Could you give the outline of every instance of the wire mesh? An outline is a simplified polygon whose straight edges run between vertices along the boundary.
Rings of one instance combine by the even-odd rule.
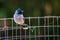
[[[4,18],[0,19],[0,40],[60,40],[60,16],[45,16],[43,17],[25,17],[25,24],[26,22],[29,26],[27,27],[30,29],[26,30],[24,30],[23,31],[22,26],[19,25],[14,22],[13,18]],[[4,27],[8,27],[4,29],[3,30]]]

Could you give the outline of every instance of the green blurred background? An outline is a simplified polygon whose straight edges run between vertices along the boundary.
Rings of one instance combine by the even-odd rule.
[[[60,16],[60,0],[0,0],[0,18],[12,18],[15,11],[17,8],[20,8],[24,10],[24,15],[25,17],[37,17],[40,16],[41,17],[41,16]],[[48,29],[48,28],[45,28],[46,29],[46,32],[45,33],[46,33],[46,35],[48,35],[48,33],[47,33],[49,31],[49,33],[50,35],[53,35],[53,31],[52,30],[53,30],[53,28],[52,27]],[[33,20],[31,19],[31,25],[34,25],[37,26],[38,24],[37,24],[37,19],[36,20]],[[57,32],[59,32],[59,34],[58,35],[60,35],[60,31],[59,30],[60,28],[59,29],[57,29],[57,27],[54,28],[54,32],[57,35]],[[43,35],[44,34],[44,28],[42,27],[39,30],[40,30],[40,35]],[[44,19],[40,19],[41,21],[39,25],[41,26],[41,25],[44,25]],[[35,34],[35,31],[32,33],[32,32],[30,32],[29,30],[26,31],[26,33],[29,33],[30,32],[31,33],[31,35],[34,35]],[[10,26],[12,25],[11,22],[10,22],[11,20],[7,23],[8,26]],[[22,30],[22,35],[24,35],[25,34],[25,31],[24,30]],[[7,32],[11,35],[12,35],[12,31]],[[36,31],[36,34],[38,34],[39,33],[38,31]],[[13,32],[15,34],[16,33],[16,30]],[[59,19],[59,25],[60,25],[60,19]],[[36,30],[38,30],[38,28],[36,28]],[[57,21],[55,22],[54,25]],[[35,22],[34,24],[33,22]],[[52,23],[52,20],[51,20]],[[53,38],[53,37],[50,37]],[[41,38],[44,39],[44,38]],[[52,24],[53,25],[53,23]],[[19,33],[19,31],[18,32]],[[52,39],[52,40],[54,40]],[[56,25],[57,25],[57,24]],[[34,30],[35,30],[35,29]],[[57,31],[58,30],[58,31]],[[24,33],[23,32],[24,32]],[[11,34],[10,33],[11,33]],[[33,39],[32,39],[33,40]]]
[[[60,14],[60,0],[0,0],[0,18],[8,18],[6,17],[10,18],[8,17],[13,17],[13,15],[14,13],[17,8],[20,8],[24,10],[24,16],[35,16],[33,17],[38,16],[48,16],[53,15],[51,16],[55,15],[53,16],[59,16]]]

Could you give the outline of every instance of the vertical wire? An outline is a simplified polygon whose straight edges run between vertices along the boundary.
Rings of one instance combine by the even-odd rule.
[[[41,26],[40,25],[40,21],[38,16],[38,26]],[[40,35],[40,28],[38,27],[38,35]],[[40,38],[38,39],[40,40]]]
[[[48,40],[49,40],[49,17],[47,18],[48,26]]]
[[[17,32],[18,23],[16,26],[16,40],[17,40],[17,35],[18,37]]]
[[[35,35],[34,33],[35,37],[35,40],[36,40],[36,27],[35,30]]]
[[[12,25],[11,23],[12,27],[12,40],[14,39],[13,36],[13,19],[11,19],[12,21]]]
[[[55,35],[54,30],[54,16],[53,19],[53,35]],[[53,37],[53,40],[55,40],[55,37]]]
[[[37,40],[36,37],[37,34],[36,33],[37,28],[35,28],[35,40]]]
[[[44,35],[46,35],[46,28],[45,25],[46,27],[46,18],[44,16]],[[46,36],[45,37],[44,39],[46,40]]]
[[[22,33],[22,29],[18,29],[20,30],[20,40],[22,40],[22,36],[21,38],[22,34],[21,31]],[[21,25],[20,24],[20,26],[21,26]]]
[[[25,31],[25,40],[26,40],[26,29]]]
[[[30,31],[30,27],[29,29],[29,40],[31,40],[30,36],[31,37]],[[30,23],[31,19],[29,16],[29,27],[31,24]]]
[[[4,30],[5,35],[4,39],[6,40],[7,37],[6,33],[7,34],[6,30]],[[4,19],[4,27],[6,27],[6,19]]]
[[[22,29],[18,29],[20,30],[20,40],[22,39],[21,35],[23,35],[21,33]]]
[[[57,16],[57,35],[59,35],[59,26],[58,21],[59,21]],[[57,40],[59,40],[59,37],[57,37]]]
[[[26,29],[25,31],[25,40],[26,40]]]
[[[7,40],[8,40],[8,27],[6,32],[7,34],[6,33],[7,36]],[[6,21],[5,20],[5,22],[6,22]],[[5,23],[5,25],[6,25],[6,24]]]

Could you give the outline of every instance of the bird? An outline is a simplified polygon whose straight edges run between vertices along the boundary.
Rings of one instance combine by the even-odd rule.
[[[15,23],[21,25],[23,27],[21,28],[25,30],[26,29],[28,29],[28,24],[25,23],[25,21],[23,13],[24,11],[20,8],[16,9],[16,10],[13,16],[13,18]]]

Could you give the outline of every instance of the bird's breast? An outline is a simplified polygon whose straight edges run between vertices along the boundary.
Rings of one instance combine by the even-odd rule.
[[[18,24],[23,25],[24,23],[24,19],[22,18],[18,19],[20,18],[15,18],[14,21]]]

